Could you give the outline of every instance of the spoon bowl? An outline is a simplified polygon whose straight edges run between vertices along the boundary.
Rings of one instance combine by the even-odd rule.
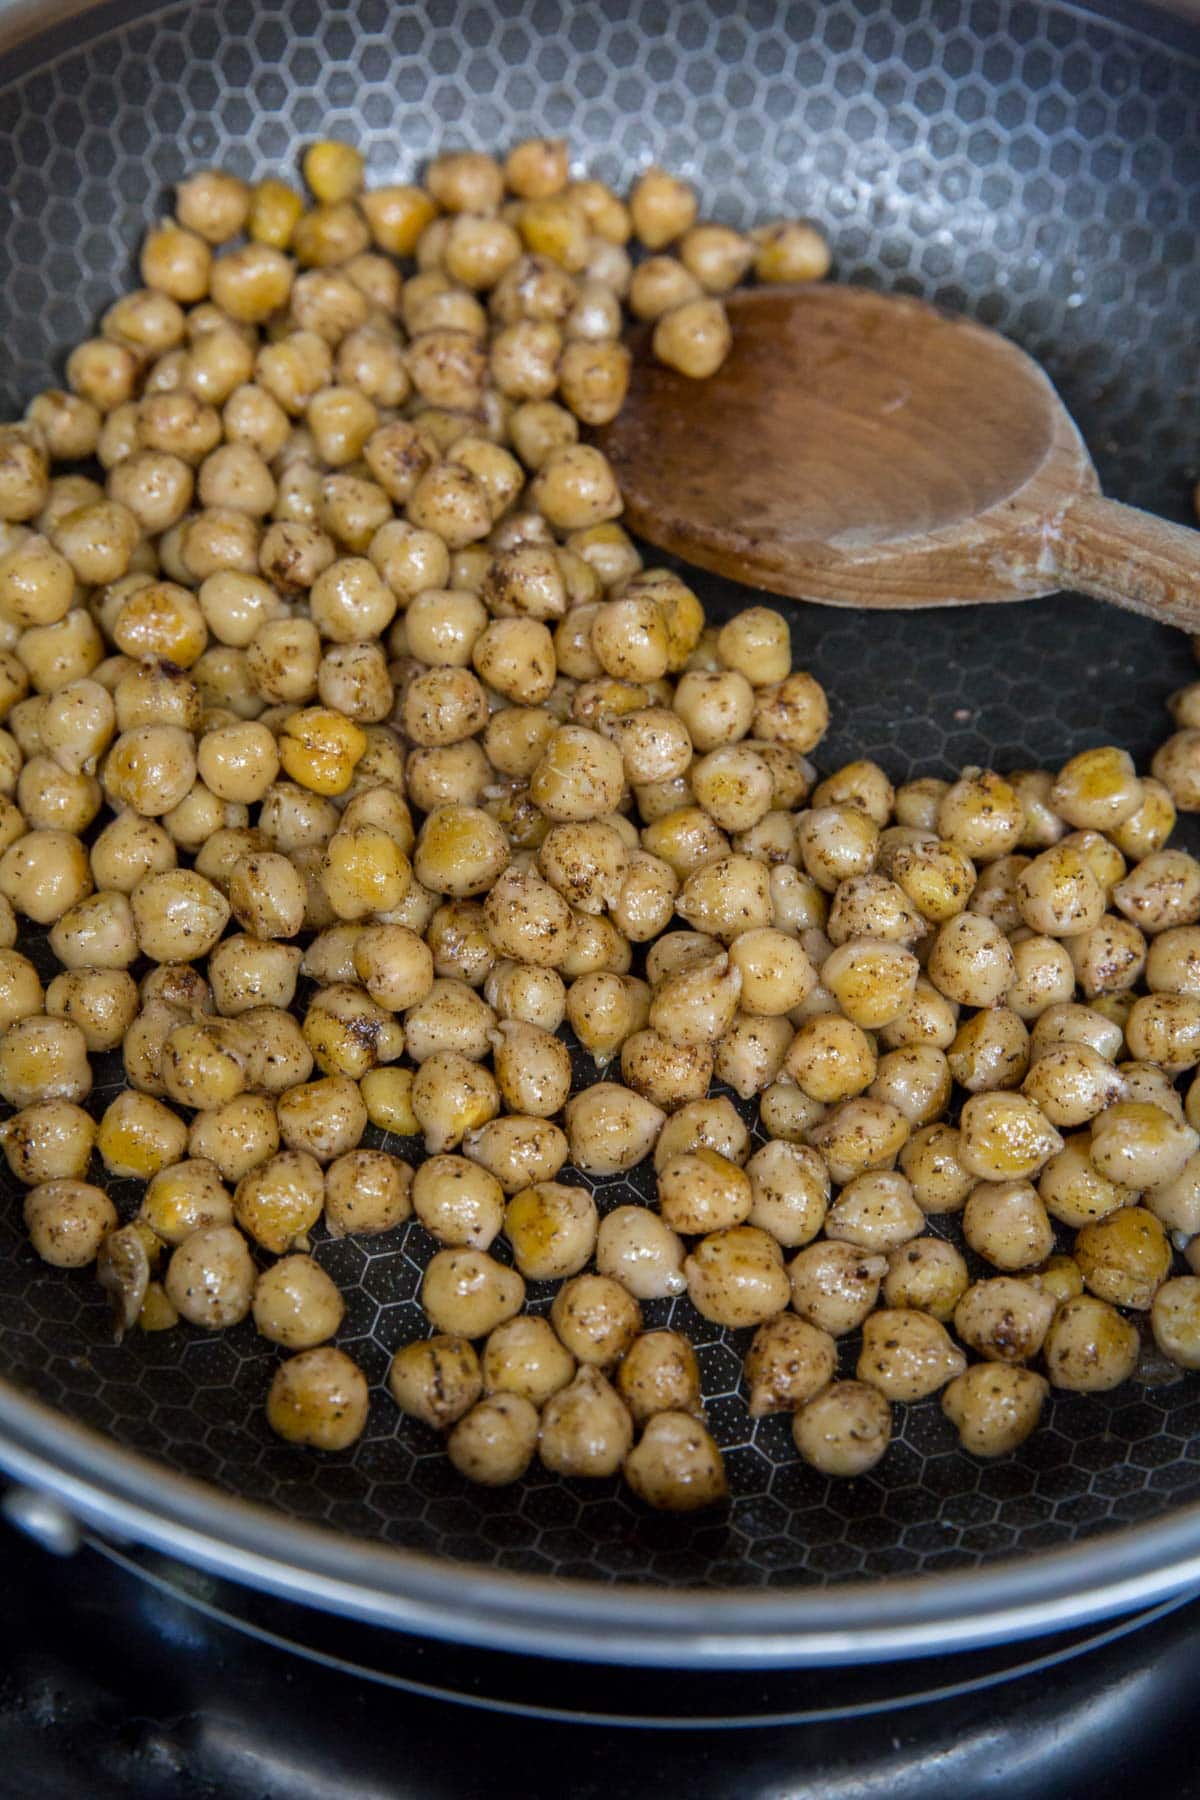
[[[621,483],[629,527],[650,542],[711,570],[769,591],[834,605],[903,608],[1025,599],[1070,587],[1200,631],[1200,534],[1101,498],[1098,477],[1077,428],[1041,366],[1010,341],[970,320],[949,317],[918,300],[842,285],[744,288],[726,299],[734,338],[728,359],[713,377],[697,382],[655,360],[649,326],[634,334],[634,377],[624,408],[597,436]]]

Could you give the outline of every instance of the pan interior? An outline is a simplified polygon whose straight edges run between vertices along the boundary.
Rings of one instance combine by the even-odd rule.
[[[685,4],[666,15],[650,0],[582,0],[568,12],[547,0],[438,0],[426,10],[364,0],[337,8],[280,0],[266,6],[176,5],[124,24],[106,9],[0,64],[0,181],[9,203],[0,220],[0,410],[15,417],[132,275],[131,250],[188,168],[220,162],[250,177],[293,164],[301,142],[346,133],[368,151],[370,179],[406,178],[440,146],[504,144],[534,132],[568,135],[590,171],[620,186],[651,159],[689,175],[712,215],[740,226],[781,214],[812,214],[832,231],[838,278],[914,293],[1006,331],[1045,364],[1077,419],[1111,494],[1182,519],[1197,466],[1194,304],[1200,248],[1200,154],[1191,129],[1200,82],[1200,33],[1153,40],[1144,9],[1100,20],[1065,7],[954,0],[937,8],[863,0]],[[278,1353],[245,1326],[209,1339],[185,1329],[113,1347],[95,1281],[42,1267],[25,1244],[17,1192],[0,1207],[0,1371],[67,1415],[218,1487],[345,1532],[509,1570],[684,1585],[791,1586],[971,1567],[1022,1551],[1057,1547],[1200,1500],[1200,1381],[1133,1382],[1109,1396],[1053,1399],[1040,1429],[1015,1457],[985,1466],[960,1453],[935,1401],[898,1411],[899,1439],[874,1475],[834,1486],[798,1462],[782,1417],[750,1425],[737,1387],[746,1334],[716,1332],[682,1301],[648,1306],[649,1324],[677,1323],[698,1342],[711,1424],[725,1451],[734,1495],[727,1514],[649,1519],[612,1485],[569,1484],[538,1471],[509,1491],[472,1490],[453,1472],[433,1435],[400,1417],[380,1387],[391,1350],[424,1329],[415,1293],[432,1244],[417,1224],[378,1240],[321,1241],[316,1252],[348,1296],[343,1343],[377,1387],[367,1433],[352,1454],[319,1458],[277,1444],[263,1421],[263,1395]],[[1144,765],[1166,731],[1165,696],[1196,673],[1185,637],[1100,605],[1059,597],[1023,606],[881,617],[788,605],[799,660],[827,685],[835,714],[820,764],[874,755],[896,780],[979,764],[1053,767],[1084,745],[1119,741]],[[717,620],[747,603],[747,592],[698,574],[694,583]],[[626,1198],[637,1177],[600,1185],[602,1210]],[[96,1099],[111,1098],[120,1070],[101,1069]]]

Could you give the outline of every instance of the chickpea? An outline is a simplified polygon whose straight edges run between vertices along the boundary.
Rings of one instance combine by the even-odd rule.
[[[506,1392],[487,1396],[471,1408],[455,1425],[447,1441],[447,1451],[454,1466],[467,1478],[483,1485],[498,1486],[511,1484],[523,1475],[531,1462],[538,1440],[539,1420],[536,1408],[520,1394]]]
[[[1194,1275],[1167,1280],[1155,1293],[1151,1311],[1151,1322],[1155,1341],[1159,1349],[1172,1361],[1188,1369],[1200,1366],[1200,1343],[1197,1338],[1198,1303],[1200,1299],[1200,1281]]]
[[[924,1214],[913,1198],[907,1178],[894,1171],[871,1171],[854,1177],[844,1187],[825,1218],[825,1235],[832,1241],[847,1241],[864,1250],[877,1251],[891,1250],[917,1236],[924,1226]]]
[[[544,1465],[558,1473],[573,1477],[599,1477],[614,1473],[632,1446],[634,1426],[625,1404],[599,1369],[586,1365],[578,1370],[571,1382],[551,1396],[543,1408],[538,1452]]]
[[[221,1108],[197,1116],[187,1134],[186,1144],[189,1156],[214,1163],[226,1181],[236,1181],[274,1156],[280,1141],[275,1105],[268,1097],[244,1094]]]
[[[345,1353],[327,1344],[288,1358],[277,1369],[268,1394],[267,1417],[273,1432],[288,1441],[331,1452],[347,1449],[361,1435],[366,1423],[369,1401],[367,1383],[360,1369]]]
[[[1037,1190],[1027,1181],[984,1182],[973,1189],[966,1203],[963,1219],[964,1235],[969,1246],[1000,1270],[1010,1271],[1029,1269],[1046,1258],[1053,1248],[1053,1231],[1046,1208]]]
[[[147,1184],[138,1217],[162,1240],[173,1245],[181,1244],[195,1232],[217,1226],[231,1226],[233,1222],[233,1200],[215,1165],[203,1159],[181,1161],[158,1170]]]
[[[1082,1392],[1109,1391],[1133,1374],[1139,1354],[1139,1336],[1134,1326],[1105,1301],[1086,1294],[1064,1302],[1050,1325],[1045,1344],[1045,1363],[1052,1386]]]
[[[1163,850],[1150,854],[1112,888],[1112,900],[1117,909],[1148,935],[1176,927],[1195,923],[1200,917],[1200,866],[1193,857],[1182,851]]]
[[[885,1453],[891,1437],[891,1407],[880,1390],[861,1381],[838,1381],[831,1384],[796,1412],[793,1419],[793,1438],[802,1458],[823,1474],[842,1477],[853,1477],[870,1471]]]
[[[1155,1293],[1171,1272],[1172,1248],[1165,1229],[1154,1213],[1141,1206],[1129,1206],[1081,1228],[1076,1239],[1074,1254],[1087,1288],[1101,1299],[1142,1312],[1149,1309]]]
[[[327,1169],[325,1180],[325,1220],[331,1236],[374,1234],[389,1230],[404,1221],[412,1211],[411,1193],[414,1179],[411,1167],[399,1158],[380,1150],[360,1149],[346,1152],[336,1158]]]
[[[0,950],[0,1035],[17,1021],[42,1013],[44,1009],[44,996],[41,982],[33,963],[22,954],[10,948]]]
[[[324,1176],[318,1161],[306,1152],[289,1149],[279,1152],[238,1180],[234,1196],[234,1215],[238,1224],[264,1248],[278,1255],[294,1247],[305,1247],[309,1230],[320,1218],[324,1200]]]
[[[440,1335],[404,1346],[393,1356],[388,1375],[388,1387],[400,1410],[435,1429],[444,1429],[456,1423],[479,1399],[484,1389],[479,1360],[471,1343],[462,1337]]]
[[[1090,1158],[1096,1170],[1110,1180],[1137,1190],[1162,1185],[1175,1179],[1200,1145],[1200,1136],[1190,1126],[1180,1123],[1161,1107],[1146,1101],[1126,1101],[1110,1106],[1093,1121]]]
[[[91,1091],[92,1079],[85,1037],[79,1026],[67,1019],[34,1014],[12,1021],[0,1039],[0,1097],[18,1109],[42,1101],[60,1099],[79,1102]]]
[[[191,1323],[211,1330],[224,1329],[243,1320],[250,1311],[257,1273],[243,1235],[232,1225],[213,1225],[194,1231],[174,1249],[165,1276],[166,1293],[177,1312]]]
[[[10,1170],[16,1179],[29,1187],[53,1180],[82,1179],[87,1169],[96,1134],[96,1125],[89,1115],[74,1102],[62,1099],[49,1099],[26,1106],[0,1124],[0,1143]]]
[[[622,1358],[642,1329],[641,1310],[636,1300],[617,1282],[603,1275],[576,1275],[559,1289],[551,1308],[551,1321],[561,1341],[579,1363],[600,1369],[612,1366]]]
[[[959,1432],[961,1446],[975,1456],[989,1458],[1009,1454],[1031,1434],[1037,1423],[1049,1386],[1043,1377],[1027,1369],[986,1362],[974,1365],[949,1384],[942,1397],[942,1411]]]
[[[0,856],[0,894],[10,902],[15,911],[41,925],[53,924],[93,890],[86,849],[73,834],[55,829],[40,829],[27,832],[10,843]]]
[[[525,1285],[520,1275],[498,1263],[483,1252],[469,1247],[455,1247],[437,1251],[426,1268],[421,1290],[421,1303],[435,1329],[469,1338],[486,1337],[496,1326],[518,1314],[524,1301]]]
[[[74,1268],[84,1267],[94,1261],[105,1239],[117,1226],[116,1210],[103,1190],[80,1180],[64,1178],[48,1180],[30,1188],[24,1197],[23,1215],[33,1248],[42,1260],[57,1267]]]
[[[869,1169],[890,1167],[910,1134],[909,1125],[903,1114],[890,1103],[867,1096],[857,1096],[834,1107],[809,1130],[808,1140],[822,1155],[835,1182],[844,1183]]]
[[[1166,787],[1152,776],[1141,780],[1142,801],[1138,809],[1111,832],[1112,841],[1125,856],[1137,861],[1160,850],[1172,834],[1177,816],[1175,805]]]
[[[966,1358],[941,1325],[931,1314],[909,1308],[890,1308],[874,1312],[864,1323],[862,1348],[856,1370],[858,1379],[875,1387],[889,1400],[916,1400],[934,1392],[965,1371]]]
[[[311,1349],[330,1338],[341,1324],[345,1309],[341,1295],[330,1277],[310,1255],[296,1254],[285,1256],[258,1276],[253,1293],[252,1310],[255,1326],[261,1335],[293,1351]]]
[[[759,1326],[746,1358],[745,1377],[749,1392],[749,1416],[758,1417],[777,1411],[795,1411],[825,1388],[836,1372],[836,1344],[829,1334],[790,1313],[783,1313]]]

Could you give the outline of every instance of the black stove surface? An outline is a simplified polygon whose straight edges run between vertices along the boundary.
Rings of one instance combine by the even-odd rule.
[[[687,1800],[978,1800],[1003,1793],[1005,1800],[1124,1800],[1140,1791],[1177,1800],[1200,1798],[1200,1600],[1032,1645],[872,1669],[697,1676],[694,1672],[609,1670],[458,1649],[322,1618],[157,1562],[90,1547],[61,1560],[14,1536],[0,1540],[3,1673],[0,1683],[0,1794],[30,1800],[474,1800],[487,1796],[570,1796],[570,1800],[635,1800],[669,1785]]]

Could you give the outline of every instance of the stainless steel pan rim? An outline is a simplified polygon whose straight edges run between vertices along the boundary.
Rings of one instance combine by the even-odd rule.
[[[326,1610],[400,1630],[496,1649],[598,1662],[718,1669],[822,1666],[962,1651],[1070,1629],[1150,1605],[1200,1584],[1200,1504],[1182,1508],[1167,1520],[1115,1532],[1074,1548],[995,1563],[979,1571],[748,1596],[727,1590],[666,1591],[647,1585],[542,1579],[445,1561],[293,1522],[271,1510],[239,1500],[110,1443],[0,1380],[0,1465],[13,1479],[54,1500],[87,1534],[145,1545],[211,1573]]]

